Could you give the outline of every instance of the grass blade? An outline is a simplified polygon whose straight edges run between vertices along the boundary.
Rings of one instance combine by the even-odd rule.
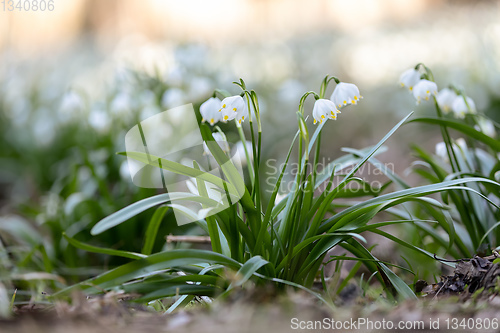
[[[155,212],[149,223],[145,236],[145,240],[143,248],[141,252],[146,255],[150,255],[153,249],[154,244],[158,231],[160,225],[169,207],[167,206],[160,206]]]

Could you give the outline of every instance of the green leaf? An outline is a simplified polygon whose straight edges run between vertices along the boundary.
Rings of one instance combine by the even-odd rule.
[[[479,131],[475,130],[474,128],[463,123],[458,121],[438,118],[425,117],[411,120],[410,122],[418,122],[423,123],[434,124],[448,127],[454,129],[463,133],[470,137],[482,142],[487,145],[491,147],[494,151],[500,151],[500,141],[492,138]]]
[[[408,285],[383,263],[379,262],[377,258],[372,255],[366,248],[353,239],[352,239],[347,242],[350,246],[346,248],[358,257],[363,258],[371,259],[377,261],[376,265],[380,268],[396,291],[397,291],[398,295],[404,299],[417,299],[415,294]]]
[[[148,225],[145,236],[145,240],[143,248],[141,252],[146,255],[150,255],[153,249],[154,244],[158,231],[160,225],[169,207],[167,206],[160,206],[155,212]]]
[[[266,260],[265,260],[260,256],[254,256],[247,261],[239,270],[237,274],[239,278],[236,282],[229,287],[229,289],[236,286],[240,286],[244,284],[253,275],[263,266],[270,263]]]
[[[210,251],[190,249],[186,250],[173,250],[154,254],[118,267],[95,277],[57,292],[54,297],[65,295],[78,287],[85,290],[95,286],[91,291],[94,293],[102,291],[102,290],[119,286],[129,281],[159,273],[164,270],[184,266],[207,264],[220,264],[237,271],[242,265],[236,261],[223,255]]]
[[[180,285],[170,286],[166,287],[157,289],[140,297],[133,301],[138,302],[146,302],[171,296],[182,295],[187,295],[208,296],[213,297],[221,289],[214,286],[210,286],[193,284],[178,284]]]
[[[141,259],[146,257],[146,255],[138,253],[118,250],[93,246],[76,240],[70,237],[63,233],[63,237],[72,245],[75,247],[89,252],[105,254],[133,259]]]
[[[170,201],[179,200],[185,200],[205,203],[209,205],[216,206],[217,202],[211,199],[201,197],[196,194],[175,192],[173,193],[162,194],[141,200],[130,205],[106,217],[97,223],[91,230],[91,235],[97,235],[113,227],[122,223],[148,209]]]

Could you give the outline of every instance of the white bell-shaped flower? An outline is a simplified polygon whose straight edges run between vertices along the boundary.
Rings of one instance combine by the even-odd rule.
[[[221,107],[221,101],[219,98],[215,97],[211,97],[211,98],[204,102],[200,107],[200,113],[202,116],[202,122],[207,122],[211,125],[213,125],[219,121],[221,120],[221,114],[219,111]]]
[[[495,126],[492,121],[489,120],[485,118],[478,118],[477,121],[477,125],[475,125],[475,129],[482,132],[486,135],[490,137],[495,138],[496,136],[496,130]]]
[[[248,111],[244,100],[241,96],[237,95],[229,97],[223,99],[221,103],[221,107],[219,111],[221,114],[221,118],[223,122],[226,122],[235,119],[237,119],[240,124],[248,114]]]
[[[233,154],[231,155],[237,156],[241,162],[241,165],[247,165],[248,162],[246,152],[247,152],[249,156],[248,156],[250,160],[253,160],[253,149],[252,142],[250,141],[246,141],[244,146],[243,141],[238,141],[234,147],[232,148]]]
[[[340,82],[338,83],[331,96],[330,100],[334,102],[336,107],[339,108],[351,104],[356,104],[362,97],[359,90],[357,86],[351,83]]]
[[[457,95],[453,90],[448,88],[444,88],[437,93],[436,99],[439,106],[443,111],[444,113],[448,113],[452,110],[452,105],[457,96]]]
[[[420,80],[421,75],[420,72],[413,68],[412,68],[405,71],[400,75],[399,82],[400,83],[402,87],[407,87],[409,91],[412,91],[414,87]]]
[[[239,127],[244,120],[244,119],[248,117],[248,109],[246,103],[245,103],[242,105],[244,106],[237,109],[237,113],[236,120],[238,121],[237,126]]]
[[[444,161],[448,163],[449,162],[448,153],[448,149],[445,143],[444,142],[440,142],[436,144],[435,149],[435,154],[439,157]],[[453,149],[455,153],[456,154],[464,154],[468,151],[468,147],[466,142],[463,138],[459,138],[454,142],[452,144]]]
[[[230,148],[228,143],[226,139],[221,133],[217,132],[212,134],[214,139],[222,150],[227,153],[228,152],[230,151]],[[208,147],[206,142],[203,142],[203,147],[205,156],[206,155],[211,155],[211,153],[209,147]]]
[[[447,159],[448,155],[447,154],[447,148],[445,142],[438,142],[435,146],[435,154],[441,158],[443,159]]]
[[[318,122],[321,123],[325,120],[330,119],[337,119],[337,113],[340,113],[335,104],[331,100],[323,99],[318,99],[315,103],[313,108],[313,112],[314,124]]]
[[[476,113],[476,107],[474,101],[469,97],[465,96],[465,97],[460,95],[456,97],[452,104],[452,109],[454,113],[455,117],[462,119],[466,117],[464,116],[469,113],[474,114]]]
[[[438,89],[436,83],[425,79],[423,79],[418,82],[413,88],[413,94],[416,99],[418,104],[423,100],[424,100],[428,101],[432,95],[436,96],[437,94]]]

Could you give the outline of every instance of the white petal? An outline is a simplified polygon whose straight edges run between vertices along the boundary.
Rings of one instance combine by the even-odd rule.
[[[407,70],[402,73],[399,79],[401,86],[406,87],[411,91],[414,87],[420,80],[421,75],[418,71],[413,68]]]

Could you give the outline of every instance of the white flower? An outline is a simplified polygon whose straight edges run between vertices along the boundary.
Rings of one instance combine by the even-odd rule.
[[[252,160],[253,158],[253,151],[252,142],[250,141],[246,141],[244,146],[242,141],[238,141],[234,147],[233,148],[233,155],[237,154],[240,160],[242,165],[246,165],[247,164],[247,160],[245,151],[245,147],[246,145],[246,150],[248,153],[250,159]]]
[[[445,142],[440,142],[436,144],[435,149],[435,154],[443,159],[447,159],[448,155],[447,154],[447,150]]]
[[[418,82],[413,88],[413,94],[416,99],[418,104],[420,103],[422,99],[428,101],[431,95],[432,95],[436,96],[437,94],[438,89],[436,83],[425,79],[423,79]]]
[[[211,98],[204,102],[200,107],[200,113],[202,116],[202,122],[209,121],[210,125],[214,125],[216,123],[221,120],[221,114],[219,111],[221,107],[221,101],[220,99],[215,97],[211,97]]]
[[[73,91],[70,91],[64,95],[62,99],[60,107],[61,111],[71,113],[82,111],[85,107],[85,103],[81,96],[77,93]]]
[[[167,109],[175,107],[184,104],[184,93],[181,89],[177,88],[170,88],[165,91],[162,97],[161,103],[162,107],[166,108]]]
[[[466,143],[465,139],[461,138],[458,138],[453,145],[455,150],[459,149],[457,150],[459,151],[466,152],[468,149],[467,143]]]
[[[223,122],[226,122],[237,118],[239,124],[248,116],[248,112],[246,104],[244,100],[241,96],[237,95],[235,96],[228,97],[221,101],[221,107],[219,111],[221,113],[221,118]]]
[[[362,97],[357,86],[353,84],[341,82],[337,84],[337,85],[330,98],[338,108],[340,108],[349,104],[356,104]]]
[[[490,120],[483,118],[479,118],[477,119],[478,123],[479,124],[475,125],[475,129],[482,132],[486,135],[493,138],[496,137],[496,130],[494,124]]]
[[[336,114],[341,112],[336,108],[335,104],[331,100],[323,99],[318,99],[315,103],[313,108],[313,112],[312,112],[314,120],[314,124],[318,123],[316,122],[322,123],[324,119],[325,120],[329,118],[335,120],[337,116],[338,115]]]
[[[420,80],[420,78],[421,74],[416,69],[412,68],[407,70],[402,73],[399,79],[399,81],[402,87],[406,87],[411,91],[412,91],[414,87]]]
[[[439,92],[436,97],[438,105],[442,109],[444,113],[448,113],[451,111],[453,102],[457,96],[457,94],[452,90],[448,88],[445,88],[440,91]]]
[[[131,110],[132,106],[132,102],[130,97],[128,93],[124,92],[119,92],[114,98],[111,103],[110,108],[113,113],[123,113],[128,112]]]
[[[449,161],[448,156],[447,146],[446,146],[445,142],[440,142],[436,144],[435,149],[435,154],[442,159],[447,162]],[[458,138],[452,145],[454,150],[456,154],[462,154],[467,152],[468,148],[466,142],[463,138]]]
[[[457,96],[453,102],[452,105],[452,109],[456,117],[461,119],[465,118],[465,115],[469,113],[473,114],[476,113],[476,107],[474,101],[469,97],[465,96]]]
[[[229,152],[230,150],[229,144],[228,143],[226,139],[221,133],[217,132],[212,134],[214,139],[222,150],[225,152]],[[209,147],[208,147],[206,142],[203,142],[203,147],[205,156],[206,155],[211,155],[211,153]]]

